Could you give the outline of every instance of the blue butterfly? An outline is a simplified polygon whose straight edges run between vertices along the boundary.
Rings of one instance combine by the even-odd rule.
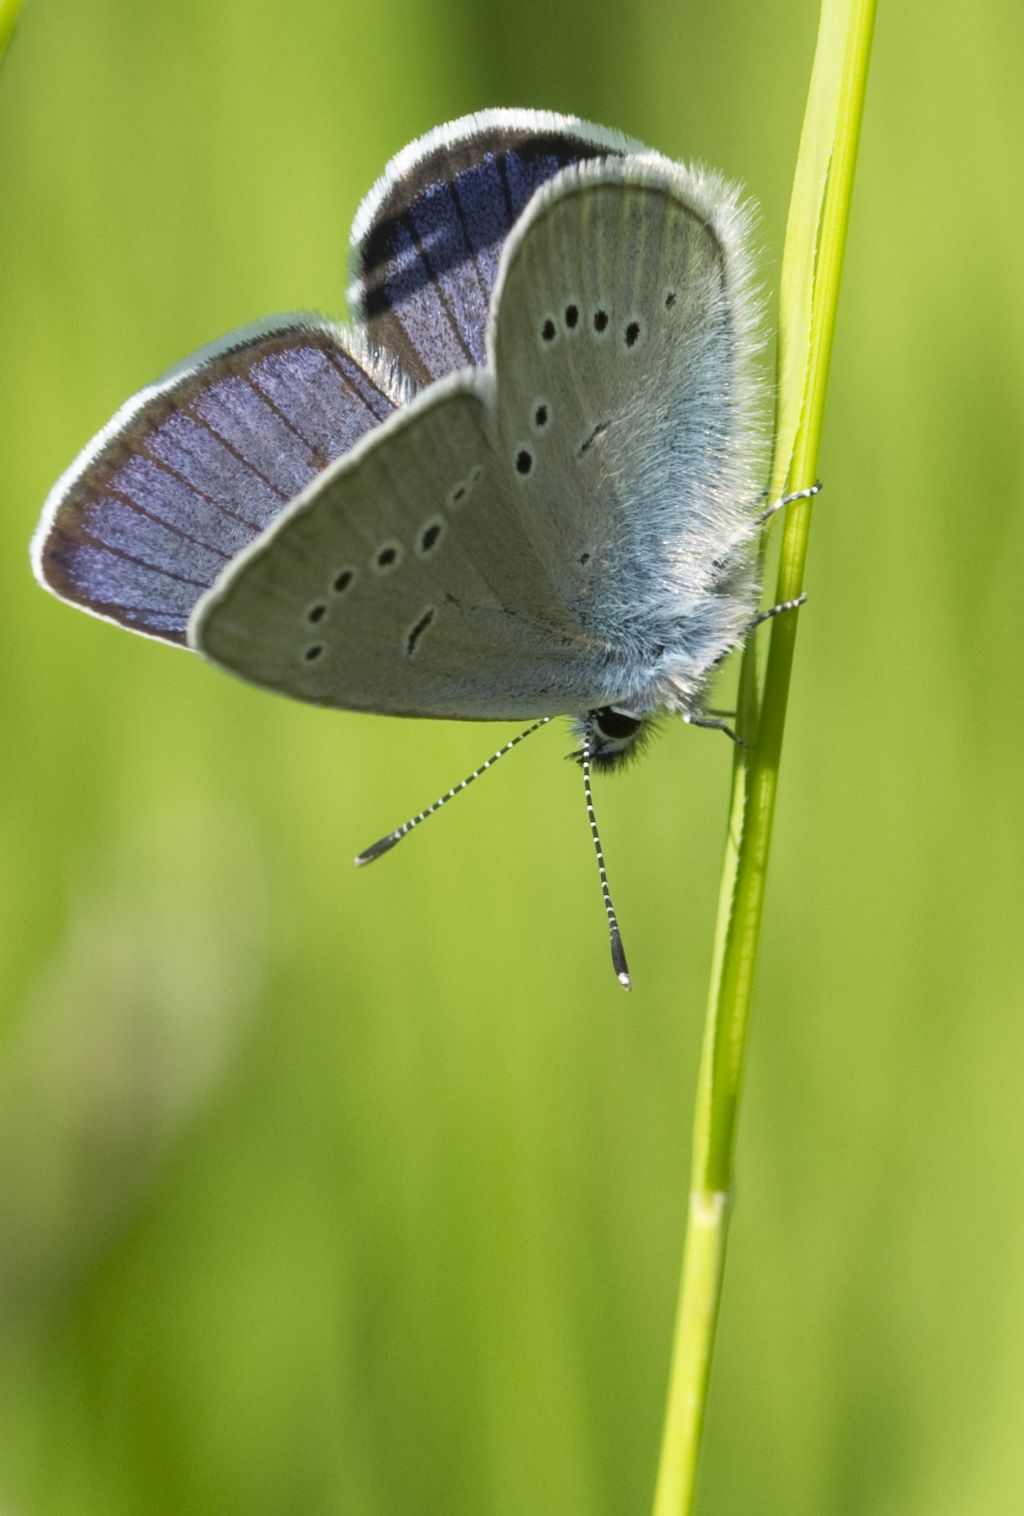
[[[397,154],[359,209],[352,234],[349,328],[303,314],[269,319],[207,347],[125,404],[60,479],[49,497],[31,549],[37,578],[58,596],[142,634],[186,646],[251,682],[315,704],[407,716],[545,721],[564,713],[574,718],[616,969],[629,982],[593,817],[589,770],[623,763],[664,711],[701,725],[724,726],[705,706],[712,674],[757,621],[757,536],[764,522],[765,399],[758,376],[759,302],[753,286],[749,210],[717,175],[688,169],[623,136],[568,116],[495,109],[432,131]],[[376,858],[438,807],[432,806],[356,860]]]

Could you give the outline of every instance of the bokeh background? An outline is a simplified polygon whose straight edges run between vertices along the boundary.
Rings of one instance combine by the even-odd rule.
[[[59,605],[32,584],[26,546],[48,486],[125,397],[194,348],[249,319],[296,307],[343,313],[347,229],[358,202],[394,150],[441,120],[496,103],[574,111],[741,179],[762,204],[763,281],[773,291],[817,16],[812,0],[613,4],[606,0],[393,0],[367,9],[343,0],[30,0],[0,77],[2,883],[0,1117],[0,1510],[13,1516],[334,1516],[622,1516],[650,1506],[683,1226],[692,1104],[731,761],[719,737],[675,726],[596,798],[636,985],[627,1000],[611,976],[582,800],[565,730],[547,729],[387,861],[357,876],[351,856],[475,766],[510,730],[350,716],[301,708]],[[1016,1514],[1024,1508],[1024,848],[1022,844],[1022,128],[1018,77],[1024,26],[1018,0],[908,8],[882,0],[821,464],[828,487],[817,512],[787,741],[739,1156],[740,1181],[702,1475],[702,1512]]]

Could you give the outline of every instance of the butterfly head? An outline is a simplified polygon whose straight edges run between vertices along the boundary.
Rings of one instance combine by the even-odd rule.
[[[608,772],[619,768],[640,754],[650,736],[653,726],[653,718],[634,715],[611,706],[586,711],[575,719],[572,726],[573,734],[587,747],[593,767],[599,771]],[[583,749],[567,754],[578,763],[582,762]]]

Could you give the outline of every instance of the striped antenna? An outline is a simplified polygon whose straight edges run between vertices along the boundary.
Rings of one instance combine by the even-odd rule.
[[[365,865],[388,851],[425,820],[439,810],[450,800],[463,791],[500,759],[525,739],[551,720],[550,715],[541,718],[507,742],[482,764],[459,783],[421,812],[359,854],[354,861],[357,866]]]
[[[609,888],[604,858],[598,831],[592,797],[591,780],[591,739],[589,735],[584,738],[581,759],[587,813],[598,864],[602,895],[608,923],[612,961],[619,983],[628,991],[631,987],[631,980]]]

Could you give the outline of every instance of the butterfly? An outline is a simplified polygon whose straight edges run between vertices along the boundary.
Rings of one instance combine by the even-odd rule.
[[[723,727],[706,705],[712,674],[758,620],[757,536],[766,518],[759,484],[765,461],[764,399],[756,367],[761,315],[753,280],[749,209],[718,175],[684,167],[624,136],[571,116],[497,109],[454,121],[413,142],[392,160],[357,212],[351,239],[350,327],[302,314],[266,319],[205,348],[127,402],[52,489],[31,547],[36,577],[57,596],[141,634],[187,647],[254,684],[318,705],[406,716],[531,721],[530,732],[559,714],[574,717],[616,973],[630,983],[594,820],[590,770],[615,768],[636,752],[660,713]],[[356,859],[376,858],[438,807],[439,801]]]

